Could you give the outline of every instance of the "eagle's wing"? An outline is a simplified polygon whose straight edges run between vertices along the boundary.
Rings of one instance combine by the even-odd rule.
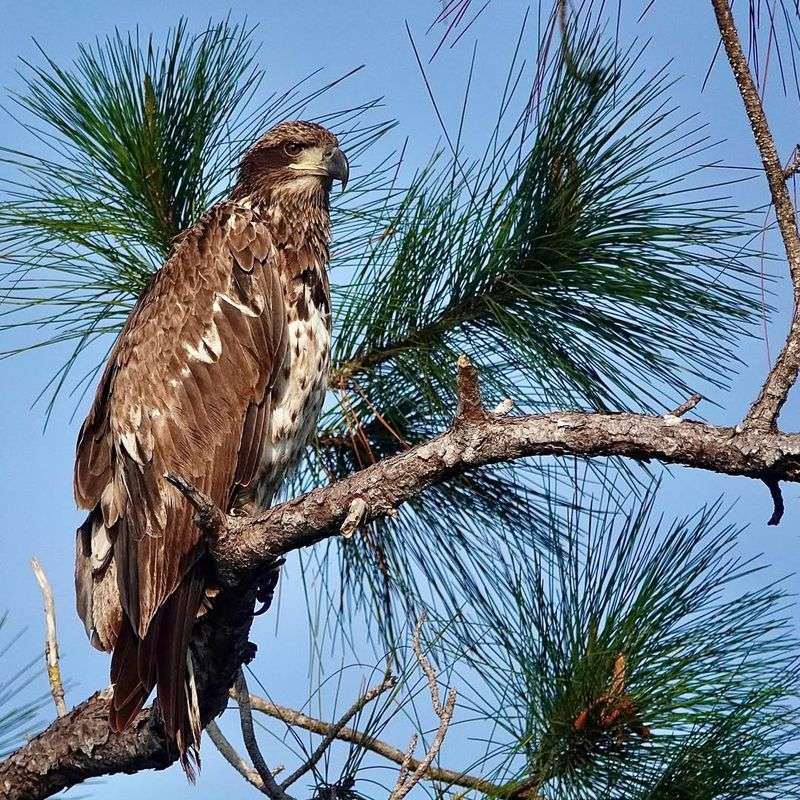
[[[141,706],[158,678],[160,703],[169,728],[169,704],[181,704],[188,638],[204,590],[197,561],[203,550],[190,505],[164,478],[166,473],[178,474],[210,496],[221,507],[227,510],[238,488],[248,486],[256,476],[270,415],[270,390],[286,354],[287,326],[279,272],[282,253],[274,246],[268,227],[249,210],[225,204],[216,208],[188,232],[138,303],[113,349],[92,408],[79,435],[75,472],[75,493],[79,505],[93,510],[95,520],[83,534],[95,572],[113,560],[124,617],[116,640],[112,671],[120,728]],[[77,573],[79,597],[86,592]]]

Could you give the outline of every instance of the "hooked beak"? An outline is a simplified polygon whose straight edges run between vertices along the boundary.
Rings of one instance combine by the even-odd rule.
[[[327,175],[333,180],[340,180],[342,187],[342,192],[345,189],[349,178],[349,163],[344,153],[339,147],[335,147],[326,157],[324,162]]]

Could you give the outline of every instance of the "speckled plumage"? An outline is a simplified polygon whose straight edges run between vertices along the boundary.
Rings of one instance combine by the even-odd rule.
[[[275,126],[244,157],[238,183],[230,199],[213,208],[177,241],[173,253],[137,303],[113,349],[78,441],[75,471],[75,494],[78,505],[91,511],[77,538],[76,585],[79,612],[96,647],[113,652],[111,722],[118,731],[129,725],[155,685],[168,737],[175,740],[183,756],[197,748],[200,734],[189,653],[192,628],[214,573],[188,503],[165,479],[166,472],[180,475],[229,511],[267,505],[300,456],[317,422],[328,380],[331,317],[327,274],[329,227],[328,194],[334,176],[346,182],[347,164],[332,133],[312,123],[292,122]]]

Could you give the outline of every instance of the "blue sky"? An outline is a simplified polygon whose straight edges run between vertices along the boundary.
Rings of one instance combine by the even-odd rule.
[[[56,592],[63,671],[72,685],[67,699],[74,702],[107,683],[107,658],[90,648],[74,612],[72,582],[73,532],[80,519],[72,504],[71,477],[75,437],[83,409],[73,421],[69,402],[58,405],[47,431],[43,433],[43,410],[29,406],[64,354],[54,349],[0,363],[0,558],[6,583],[0,592],[0,608],[12,608],[14,625],[28,628],[22,644],[31,652],[40,646],[42,623],[39,594],[27,561],[35,554],[41,559]],[[435,41],[424,34],[439,5],[433,0],[409,0],[403,3],[365,1],[276,3],[268,0],[248,7],[248,20],[256,24],[270,89],[281,89],[321,65],[331,77],[364,62],[368,67],[337,95],[344,103],[385,95],[386,114],[400,120],[391,144],[398,145],[408,136],[408,163],[422,163],[440,132],[404,28],[406,19],[427,53]],[[622,27],[622,39],[653,37],[644,62],[655,66],[674,58],[673,72],[683,76],[672,95],[687,113],[698,112],[715,139],[725,140],[717,153],[732,165],[755,166],[759,162],[731,78],[718,67],[703,95],[699,90],[716,42],[710,4],[689,0],[662,1],[638,27],[633,13]],[[79,3],[10,0],[5,6],[0,33],[0,87],[19,87],[17,57],[38,60],[33,37],[56,62],[65,63],[75,55],[77,45],[118,29],[162,32],[184,14],[196,29],[237,9],[206,0],[112,4],[91,0]],[[734,518],[750,526],[741,546],[744,555],[764,552],[778,576],[798,569],[799,490],[786,487],[787,514],[779,529],[765,526],[771,510],[766,488],[744,478],[724,478],[675,467],[665,479],[660,501],[665,511],[682,514],[723,494],[736,503]],[[445,119],[456,121],[472,42],[478,36],[477,67],[466,142],[480,146],[483,119],[494,117],[510,50],[525,8],[525,2],[496,0],[493,12],[479,22],[456,50],[443,53],[429,70]],[[297,573],[290,571],[285,585],[279,630],[269,617],[258,620],[253,636],[265,653],[256,670],[275,698],[290,705],[306,698],[307,633],[304,606]],[[172,798],[216,797],[232,788],[244,797],[248,791],[206,744],[204,769],[198,789],[188,786],[179,771],[110,778],[93,795],[122,800],[168,792]],[[756,340],[744,343],[740,355],[748,367],[734,380],[732,392],[715,396],[719,407],[703,406],[704,413],[715,422],[735,423],[755,395],[767,367],[766,343]],[[773,90],[768,107],[784,157],[796,143],[797,98],[786,100]],[[773,356],[782,341],[791,295],[787,281],[776,283],[778,310],[768,335]],[[743,207],[763,204],[766,188],[761,179],[734,188]],[[21,140],[18,126],[0,113],[0,143],[13,146]],[[798,402],[793,396],[782,418],[785,429],[798,429]],[[24,343],[24,337],[3,337],[0,350]],[[784,267],[778,263],[769,269],[782,275]],[[622,6],[639,9],[640,4],[626,1]]]

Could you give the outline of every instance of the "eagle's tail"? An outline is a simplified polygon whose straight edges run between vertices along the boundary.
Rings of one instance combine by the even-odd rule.
[[[143,706],[153,688],[157,686],[157,701],[163,720],[166,736],[176,744],[183,768],[190,780],[194,781],[195,769],[199,767],[200,717],[189,646],[191,633],[203,596],[203,583],[196,567],[184,579],[156,613],[144,638],[140,640],[126,615],[114,648],[111,666],[113,693],[110,708],[110,726],[119,733],[129,727]]]

